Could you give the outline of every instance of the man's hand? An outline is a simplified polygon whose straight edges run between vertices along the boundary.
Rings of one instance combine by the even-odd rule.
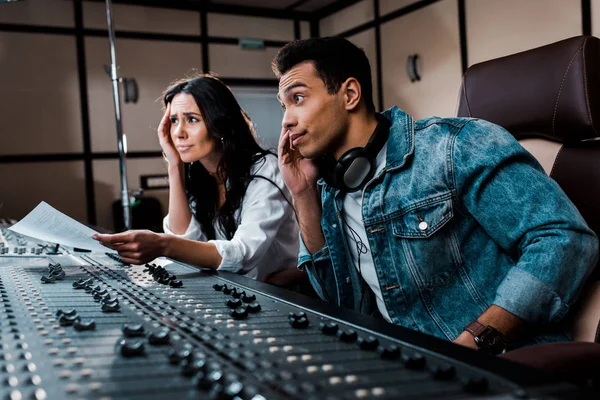
[[[312,160],[306,159],[300,154],[298,150],[292,148],[290,144],[290,133],[285,127],[281,133],[278,146],[278,156],[279,168],[285,183],[293,197],[300,195],[311,189],[316,189],[316,183],[319,173],[316,163]]]
[[[112,235],[106,234],[96,234],[91,237],[96,240],[106,247],[116,251],[125,263],[137,265],[143,264],[153,260],[158,257],[164,255],[167,244],[166,236],[147,230],[132,230]]]
[[[452,342],[454,343],[477,350],[478,348],[474,340],[474,339],[473,335],[466,331],[464,331]]]

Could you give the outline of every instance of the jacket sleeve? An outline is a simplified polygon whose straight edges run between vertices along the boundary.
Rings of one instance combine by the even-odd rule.
[[[596,264],[598,257],[598,240],[576,208],[556,182],[547,176],[534,157],[529,153],[502,127],[480,120],[471,120],[455,137],[450,147],[452,154],[454,183],[462,212],[470,213],[501,248],[515,261],[515,265],[508,271],[497,289],[493,303],[531,323],[549,323],[558,321],[566,314],[570,306],[576,299],[585,281]]]
[[[334,301],[333,294],[338,292],[335,286],[335,278],[330,275],[333,268],[328,245],[326,243],[323,247],[313,254],[308,251],[300,233],[300,243],[298,261],[298,269],[306,271],[313,288],[322,300],[327,301]],[[331,288],[326,288],[331,285]]]

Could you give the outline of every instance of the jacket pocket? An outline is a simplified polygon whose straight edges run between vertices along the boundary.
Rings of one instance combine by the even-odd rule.
[[[458,242],[451,223],[453,216],[452,200],[449,196],[438,196],[434,199],[428,199],[417,202],[406,208],[408,211],[392,219],[392,229],[395,240],[395,248],[402,249],[408,265],[419,287],[425,288],[445,285],[456,270],[462,263]]]

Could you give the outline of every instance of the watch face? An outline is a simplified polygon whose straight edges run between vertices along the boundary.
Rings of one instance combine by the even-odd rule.
[[[475,339],[479,349],[489,354],[496,355],[501,354],[505,352],[507,348],[507,344],[506,340],[502,334],[490,326],[487,326],[485,330],[477,337]]]

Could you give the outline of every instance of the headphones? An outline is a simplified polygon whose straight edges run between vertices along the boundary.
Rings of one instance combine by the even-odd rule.
[[[320,166],[322,176],[326,183],[344,192],[353,192],[362,189],[367,182],[373,177],[376,169],[375,161],[378,154],[385,144],[389,136],[390,121],[386,118],[377,114],[378,123],[374,132],[365,147],[356,147],[349,150],[342,155],[337,162],[332,156],[327,155],[322,158]]]

